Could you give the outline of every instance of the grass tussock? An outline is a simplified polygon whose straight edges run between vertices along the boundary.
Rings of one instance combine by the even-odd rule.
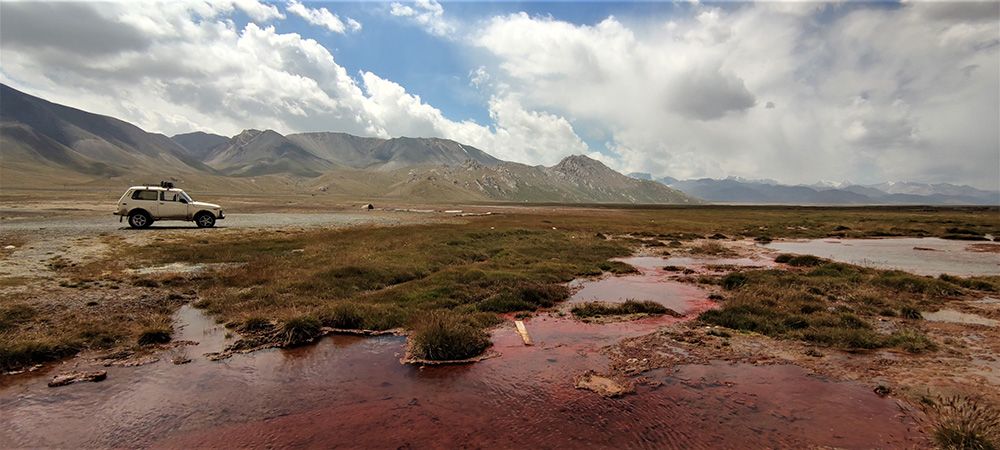
[[[280,331],[280,341],[286,345],[292,345],[301,343],[310,342],[321,334],[322,323],[317,317],[309,315],[301,315],[299,316],[291,317],[281,324]]]
[[[465,360],[482,354],[491,344],[488,334],[475,324],[463,317],[453,312],[439,310],[425,313],[415,317],[412,327],[413,331],[409,338],[409,349],[415,358],[435,361],[452,361]]]
[[[137,339],[137,344],[144,346],[168,343],[171,339],[172,329],[168,322],[159,324],[151,325],[142,330]]]
[[[677,313],[656,302],[647,300],[643,301],[628,300],[623,303],[619,304],[599,302],[587,302],[576,306],[572,308],[571,313],[578,318],[586,318],[604,316],[612,316],[642,314],[645,315],[659,315],[668,314],[676,316]]]
[[[924,408],[933,422],[932,436],[938,448],[947,449],[969,449],[984,450],[1000,448],[1000,410],[995,409],[971,399],[963,397],[946,397],[948,398],[924,399]]]
[[[712,240],[703,243],[699,245],[692,246],[690,249],[690,253],[696,255],[725,256],[732,256],[736,253],[718,241]]]

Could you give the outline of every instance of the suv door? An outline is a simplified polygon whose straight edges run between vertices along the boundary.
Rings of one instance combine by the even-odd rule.
[[[128,203],[128,210],[143,209],[147,211],[154,220],[159,217],[158,212],[158,194],[156,190],[141,189],[137,189],[132,193],[130,205]]]
[[[160,200],[158,204],[158,214],[161,219],[179,219],[183,220],[187,219],[187,213],[188,205],[178,191],[160,191]]]

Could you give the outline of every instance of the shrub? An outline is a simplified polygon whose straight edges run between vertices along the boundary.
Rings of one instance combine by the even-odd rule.
[[[786,254],[780,254],[775,257],[774,261],[777,263],[781,263],[785,264],[792,260],[795,256],[796,255],[784,253]]]
[[[483,331],[469,324],[453,313],[441,310],[425,313],[415,321],[410,339],[410,350],[416,358],[436,361],[465,360],[476,356],[480,354],[491,345],[488,334]]]

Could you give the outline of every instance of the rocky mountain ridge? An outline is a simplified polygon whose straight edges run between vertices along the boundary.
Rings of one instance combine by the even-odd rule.
[[[571,157],[550,169],[502,161],[474,147],[441,138],[367,138],[338,133],[306,133],[284,136],[272,130],[246,130],[230,138],[206,133],[192,133],[170,137],[144,131],[123,121],[48,102],[2,85],[0,124],[0,143],[3,147],[0,187],[31,188],[50,186],[56,181],[65,186],[123,185],[165,179],[245,192],[280,194],[304,193],[374,198],[387,197],[433,202],[446,201],[680,203],[697,203],[701,201],[654,182],[631,179],[588,157]]]
[[[631,173],[630,177],[655,181],[711,202],[761,204],[820,204],[843,205],[897,204],[954,205],[1000,205],[1000,190],[990,191],[944,183],[938,184],[927,184],[908,182],[893,182],[867,186],[845,182],[837,183],[823,182],[810,185],[785,185],[773,180],[750,180],[733,177],[722,179],[711,178],[680,180],[670,177],[657,178],[645,173]]]

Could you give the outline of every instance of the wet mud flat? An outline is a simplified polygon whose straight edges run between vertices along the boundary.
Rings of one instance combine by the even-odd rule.
[[[776,241],[762,246],[768,249],[780,252],[812,255],[861,266],[883,269],[897,269],[921,275],[937,276],[943,273],[959,276],[987,276],[1000,274],[1000,244],[992,243],[983,243],[935,238],[888,238],[884,239],[829,239]]]
[[[331,335],[310,346],[267,350],[213,362],[202,355],[221,349],[234,338],[198,311],[186,306],[175,316],[180,330],[175,340],[198,343],[164,351],[160,360],[137,367],[107,367],[107,381],[49,389],[41,378],[18,380],[0,391],[0,433],[5,447],[101,447],[200,448],[239,447],[568,448],[671,448],[788,447],[894,448],[926,446],[917,415],[906,412],[896,400],[879,396],[863,381],[835,381],[794,364],[795,358],[742,359],[683,341],[682,337],[693,329],[690,320],[714,305],[706,291],[679,281],[656,260],[633,261],[642,274],[582,282],[575,301],[587,301],[588,292],[604,291],[598,296],[612,302],[628,298],[659,301],[682,314],[611,323],[580,323],[559,310],[523,320],[535,345],[525,346],[511,323],[492,331],[493,349],[502,355],[472,364],[433,366],[401,364],[405,337]],[[611,399],[574,387],[573,378],[588,371],[617,373],[635,382],[636,393]],[[98,362],[77,360],[52,370],[86,370]],[[629,290],[629,282],[658,286],[651,292]],[[190,364],[171,364],[172,355],[191,359]]]
[[[597,351],[616,340],[616,336],[643,335],[665,324],[662,319],[620,324],[579,324],[564,318],[540,317],[528,322],[537,345],[525,347],[511,326],[494,331],[494,346],[503,356],[472,364],[449,366],[417,366],[398,363],[404,338],[393,336],[365,337],[333,335],[312,346],[239,355],[218,363],[196,356],[191,364],[175,365],[163,361],[135,368],[109,368],[108,381],[51,389],[36,381],[4,390],[0,404],[5,412],[2,429],[6,447],[150,447],[154,448],[315,447],[509,448],[520,445],[535,448],[582,448],[635,447],[644,448],[795,447],[821,445],[851,448],[908,447],[923,441],[909,417],[901,414],[894,400],[881,398],[859,383],[835,382],[809,376],[805,370],[791,365],[757,365],[710,361],[648,372],[634,394],[611,400],[573,387],[572,377],[586,370],[605,370],[611,360]],[[220,338],[209,329],[206,341]]]

